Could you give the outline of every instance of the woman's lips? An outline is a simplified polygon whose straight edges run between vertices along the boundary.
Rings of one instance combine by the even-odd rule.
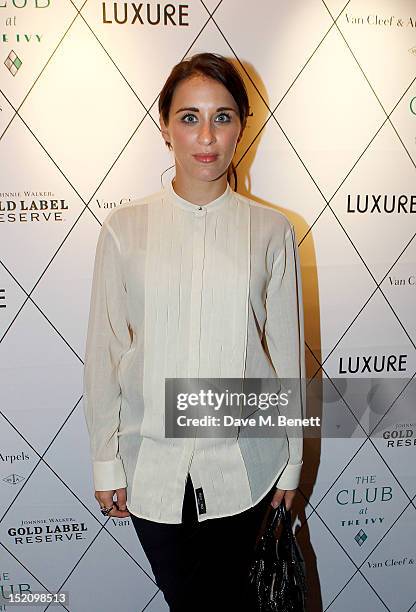
[[[214,154],[203,154],[199,155],[197,154],[192,156],[198,161],[204,163],[211,163],[215,161],[218,157],[218,155]]]

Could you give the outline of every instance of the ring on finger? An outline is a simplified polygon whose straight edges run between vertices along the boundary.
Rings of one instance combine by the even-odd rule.
[[[112,506],[107,508],[104,506],[100,508],[101,513],[105,516],[107,516],[113,508],[114,507],[114,503]]]

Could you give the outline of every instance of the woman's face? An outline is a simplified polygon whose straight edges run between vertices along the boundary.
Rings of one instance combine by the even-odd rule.
[[[194,76],[179,83],[174,92],[169,115],[169,122],[167,126],[160,116],[160,123],[164,139],[171,144],[175,156],[176,172],[177,177],[187,180],[208,181],[214,181],[226,173],[231,162],[242,131],[237,105],[232,95],[222,84],[213,79],[201,76]]]

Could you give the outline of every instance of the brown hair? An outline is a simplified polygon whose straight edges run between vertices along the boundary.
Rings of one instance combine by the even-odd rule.
[[[180,82],[191,77],[201,75],[215,80],[223,84],[233,97],[237,105],[242,128],[244,130],[249,113],[249,102],[246,88],[241,76],[231,62],[221,55],[207,52],[194,55],[187,59],[183,60],[174,66],[159,95],[158,108],[161,115],[166,125],[168,125],[169,115],[172,100],[175,89]],[[235,168],[231,161],[228,171],[227,177],[229,182],[232,175],[234,177],[235,189],[237,185],[237,178]],[[171,148],[170,143],[166,143],[169,149]]]

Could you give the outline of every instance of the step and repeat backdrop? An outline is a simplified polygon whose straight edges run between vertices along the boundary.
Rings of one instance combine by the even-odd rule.
[[[168,610],[130,521],[101,517],[93,492],[89,445],[82,406],[82,375],[94,255],[100,226],[109,212],[122,203],[152,193],[173,177],[172,160],[158,129],[157,94],[174,64],[192,53],[211,50],[229,57],[244,74],[253,113],[236,154],[239,192],[284,212],[295,225],[302,267],[308,378],[326,382],[321,395],[315,391],[308,410],[323,417],[325,436],[305,440],[304,469],[296,503],[294,527],[308,565],[309,612],[358,610],[401,612],[416,611],[415,401],[416,342],[416,9],[413,0],[257,0],[200,0],[132,2],[87,0],[0,0],[0,579],[1,611],[24,608],[11,604],[10,594],[61,592],[70,596],[57,607],[75,612],[138,611],[159,612]],[[46,603],[24,609],[53,609]]]

